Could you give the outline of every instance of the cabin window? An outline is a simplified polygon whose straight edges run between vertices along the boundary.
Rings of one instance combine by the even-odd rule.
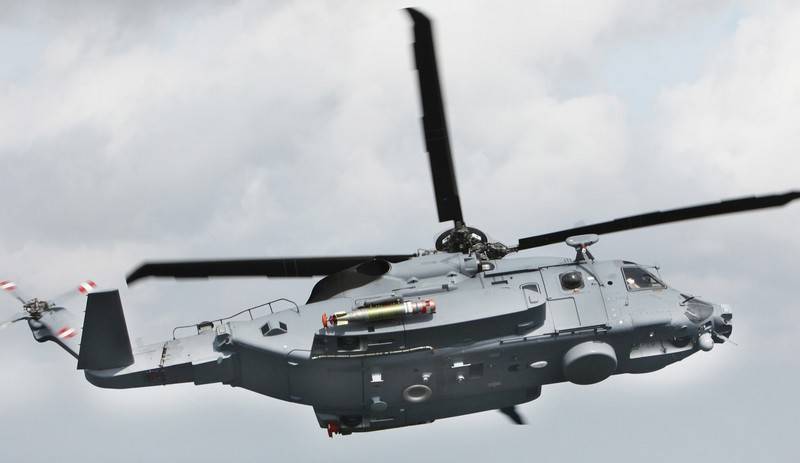
[[[629,291],[645,290],[652,289],[662,289],[666,287],[659,279],[650,272],[640,267],[623,267],[622,270],[626,285]]]

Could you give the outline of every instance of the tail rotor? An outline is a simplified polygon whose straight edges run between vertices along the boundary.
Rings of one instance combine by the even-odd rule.
[[[25,296],[20,292],[16,283],[9,280],[4,280],[0,282],[0,290],[12,297],[22,304],[22,311],[15,314],[12,318],[0,323],[0,329],[4,329],[13,324],[20,321],[31,320],[39,320],[47,314],[54,313],[64,309],[55,301],[63,301],[77,294],[87,295],[94,291],[97,285],[93,280],[86,280],[82,282],[75,288],[67,292],[62,293],[55,298],[48,298],[44,299],[36,298],[29,298]],[[68,327],[65,332],[73,335],[76,329]],[[61,337],[59,332],[55,335]]]

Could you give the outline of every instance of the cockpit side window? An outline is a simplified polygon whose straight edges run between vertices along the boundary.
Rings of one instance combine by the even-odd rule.
[[[630,291],[649,289],[662,289],[666,287],[658,278],[648,271],[640,267],[629,266],[622,268],[623,275],[628,289]]]

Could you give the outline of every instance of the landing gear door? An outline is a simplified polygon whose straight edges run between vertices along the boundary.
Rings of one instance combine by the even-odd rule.
[[[548,314],[552,316],[556,331],[603,325],[608,323],[608,318],[600,284],[588,269],[580,265],[566,265],[545,268],[541,270],[547,296]]]

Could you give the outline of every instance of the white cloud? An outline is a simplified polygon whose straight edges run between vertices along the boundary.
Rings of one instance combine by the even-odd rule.
[[[709,191],[770,191],[797,187],[797,150],[800,145],[800,135],[796,121],[800,119],[800,66],[794,58],[800,53],[800,33],[796,26],[800,16],[800,8],[791,4],[783,8],[769,8],[741,21],[734,39],[724,45],[699,80],[664,91],[660,102],[663,109],[663,120],[657,134],[665,160],[681,167],[680,172],[700,180]]]

